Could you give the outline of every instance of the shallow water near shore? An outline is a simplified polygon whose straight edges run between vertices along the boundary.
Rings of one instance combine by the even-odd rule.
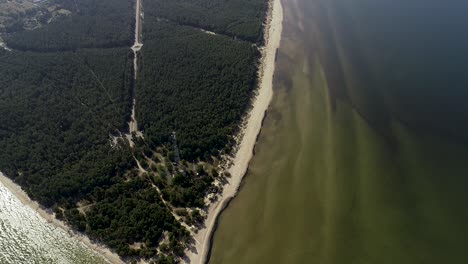
[[[34,264],[42,264],[46,263],[55,264],[103,264],[107,262],[82,244],[76,239],[69,236],[65,231],[50,224],[31,208],[24,204],[16,197],[0,182],[0,263],[11,264],[29,263]]]
[[[278,57],[274,96],[241,191],[222,214],[214,238],[210,263],[284,263],[357,264],[392,263],[416,264],[462,263],[466,261],[466,246],[468,242],[468,210],[464,204],[468,199],[468,170],[467,117],[468,81],[464,70],[468,65],[468,51],[463,47],[468,41],[465,36],[468,20],[461,10],[466,10],[467,3],[440,3],[436,1],[417,1],[413,2],[382,0],[367,1],[321,0],[284,0],[285,14],[283,40]]]

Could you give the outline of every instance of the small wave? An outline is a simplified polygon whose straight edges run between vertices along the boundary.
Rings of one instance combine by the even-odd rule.
[[[0,182],[0,263],[31,263],[72,264],[78,263],[101,264],[106,263],[106,261],[87,248],[77,240],[69,237],[66,232],[50,224],[31,208],[23,204],[6,188]]]

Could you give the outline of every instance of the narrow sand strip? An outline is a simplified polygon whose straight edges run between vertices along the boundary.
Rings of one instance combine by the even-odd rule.
[[[270,0],[270,8],[267,20],[265,39],[266,46],[262,52],[262,58],[259,70],[260,82],[256,96],[252,105],[252,110],[248,113],[247,124],[241,134],[243,135],[237,152],[233,160],[233,164],[229,169],[231,176],[226,184],[220,197],[217,201],[210,205],[207,218],[205,222],[206,227],[198,231],[194,238],[196,242],[195,249],[186,251],[187,257],[182,262],[196,264],[204,264],[207,260],[208,255],[211,245],[211,236],[215,226],[217,218],[222,210],[226,205],[236,194],[253,155],[253,150],[259,133],[261,129],[263,118],[273,95],[273,76],[275,69],[276,52],[280,44],[282,28],[283,12],[280,0]],[[36,202],[32,201],[24,191],[16,184],[0,172],[0,182],[6,187],[25,204],[37,211],[42,217],[52,224],[70,233],[74,232],[63,222],[58,220],[52,215],[43,210]],[[98,253],[112,263],[124,263],[117,255],[104,246],[93,243],[88,237],[77,234],[72,234],[78,239],[91,249]]]
[[[2,184],[15,196],[24,204],[36,211],[39,215],[45,219],[51,224],[66,231],[70,235],[80,241],[86,246],[111,263],[116,264],[124,263],[118,255],[109,249],[102,245],[97,244],[93,242],[86,236],[77,233],[72,231],[72,229],[63,222],[55,218],[53,214],[50,214],[43,209],[37,202],[31,200],[27,194],[22,190],[20,186],[15,183],[10,179],[0,172],[0,183]]]
[[[143,137],[142,131],[138,131],[138,125],[136,117],[136,111],[135,109],[136,105],[135,88],[137,80],[138,68],[138,54],[144,44],[140,42],[141,26],[143,13],[142,12],[142,5],[141,0],[136,0],[135,13],[135,38],[133,46],[131,48],[134,54],[134,58],[133,62],[134,66],[134,79],[133,88],[132,95],[133,93],[132,104],[131,118],[128,123],[129,129],[129,133],[125,135],[129,143],[130,147],[134,147],[133,135],[131,134],[136,133],[136,137]]]
[[[231,199],[237,194],[238,189],[245,174],[252,156],[257,137],[260,132],[265,114],[273,95],[273,78],[275,67],[276,54],[280,44],[282,29],[283,13],[281,0],[271,0],[267,20],[265,39],[266,46],[262,52],[262,56],[261,65],[259,69],[260,83],[258,89],[258,93],[254,100],[252,109],[248,115],[247,122],[238,150],[233,160],[233,164],[229,169],[231,176],[226,184],[220,197],[217,201],[210,205],[205,223],[206,227],[202,229],[194,236],[195,242],[195,248],[186,251],[187,257],[182,262],[196,264],[205,264],[207,260],[211,245],[211,237],[216,224],[216,221],[220,213]]]

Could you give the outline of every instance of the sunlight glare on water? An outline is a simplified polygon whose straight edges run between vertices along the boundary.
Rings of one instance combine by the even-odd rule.
[[[0,183],[0,264],[7,264],[12,263],[17,264],[25,263],[32,264],[54,263],[61,264],[74,263],[81,264],[102,264],[107,262],[101,258],[76,239],[70,237],[65,231],[50,224],[31,208],[21,203],[5,186]]]

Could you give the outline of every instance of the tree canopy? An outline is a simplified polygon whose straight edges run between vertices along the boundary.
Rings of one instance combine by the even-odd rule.
[[[4,38],[8,46],[14,49],[32,51],[64,51],[75,50],[79,48],[102,48],[130,46],[133,41],[134,35],[133,30],[135,22],[134,13],[134,1],[128,0],[82,0],[78,1],[70,0],[62,0],[57,3],[67,10],[73,11],[70,15],[62,17],[42,27],[37,28],[33,30],[23,30],[11,33]]]
[[[195,29],[162,21],[152,23],[147,20],[151,24],[145,37],[145,44],[142,50],[142,63],[136,90],[137,106],[137,115],[141,128],[149,140],[158,145],[168,142],[173,131],[177,133],[181,157],[189,160],[212,155],[216,156],[230,142],[229,138],[237,130],[239,123],[249,104],[252,92],[256,85],[257,63],[259,53],[257,49],[247,42],[233,40],[227,37],[207,34]]]
[[[258,43],[262,42],[263,38],[263,25],[265,18],[268,2],[264,0],[147,0],[145,3],[145,11],[146,15],[167,19],[183,25],[188,25],[201,28],[222,34]]]
[[[257,81],[259,52],[255,44],[261,37],[261,27],[266,6],[266,0],[244,0],[186,1],[144,0],[143,48],[138,54],[138,79],[134,75],[134,54],[130,48],[133,39],[135,18],[134,0],[54,0],[54,5],[72,12],[31,30],[20,28],[2,36],[13,51],[0,50],[0,170],[17,183],[35,200],[54,211],[56,217],[65,221],[77,230],[110,247],[127,260],[142,258],[163,263],[175,263],[190,241],[190,233],[181,223],[197,226],[204,220],[200,210],[206,206],[207,194],[219,192],[220,188],[212,184],[221,176],[218,166],[221,152],[229,152],[243,117],[248,109]],[[134,98],[136,101],[136,115],[143,137],[134,139],[135,146],[131,147],[122,134],[129,132],[128,123]],[[220,33],[216,35],[203,32],[200,27]]]

